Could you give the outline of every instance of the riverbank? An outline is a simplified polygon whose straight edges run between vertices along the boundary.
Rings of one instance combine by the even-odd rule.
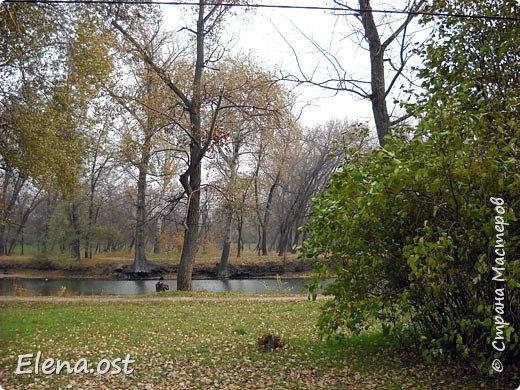
[[[402,351],[398,341],[376,329],[338,341],[326,341],[319,338],[315,327],[323,301],[314,302],[298,297],[252,299],[246,295],[213,294],[209,297],[177,296],[143,300],[126,298],[95,301],[68,298],[49,301],[0,301],[2,344],[0,358],[0,385],[5,388],[72,389],[243,389],[431,389],[438,388],[461,389],[507,389],[518,383],[518,377],[512,367],[491,378],[483,376],[469,367],[448,361],[427,365],[417,353]],[[128,355],[128,373],[102,374],[88,370],[78,373],[42,374],[42,365],[49,359],[71,362],[72,368],[80,360],[95,369],[102,362],[122,363]],[[268,334],[281,337],[281,349],[259,348],[259,340]],[[23,362],[32,364],[22,368],[32,373],[16,375],[19,355],[29,355]],[[40,355],[38,373],[34,372],[38,351]]]
[[[64,303],[122,303],[126,302],[131,303],[166,302],[178,301],[183,302],[233,302],[242,301],[265,302],[289,302],[308,301],[307,295],[290,295],[273,293],[269,294],[243,293],[235,292],[218,292],[220,293],[201,291],[184,291],[180,292],[174,291],[162,293],[153,293],[142,296],[55,296],[16,296],[8,295],[4,296],[0,295],[0,303],[28,303],[32,302],[43,303],[53,303],[57,304]],[[319,295],[316,299],[320,301],[325,300],[332,299],[332,296]]]
[[[129,269],[133,259],[122,257],[107,257],[90,260],[75,261],[70,259],[41,260],[21,257],[0,257],[0,278],[38,278],[61,279],[101,279],[105,280],[138,279],[155,279],[160,276],[169,279],[176,279],[179,266],[177,260],[159,259],[152,259],[150,272],[145,274],[135,274]],[[236,259],[229,264],[227,277],[236,279],[281,277],[286,278],[306,277],[312,275],[314,260],[300,260],[294,257],[289,258],[284,261],[281,257],[275,256],[267,257],[251,256],[243,259]],[[193,279],[211,279],[217,277],[217,269],[218,259],[207,258],[196,261],[193,270]]]

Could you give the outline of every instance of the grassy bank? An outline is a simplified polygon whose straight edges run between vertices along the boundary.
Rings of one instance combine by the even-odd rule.
[[[86,259],[82,258],[78,261],[71,257],[69,253],[54,253],[49,255],[48,259],[42,259],[38,257],[37,251],[29,251],[23,256],[17,253],[9,256],[0,256],[0,264],[2,263],[23,265],[29,263],[49,263],[61,268],[66,268],[75,265],[80,264],[86,267],[90,266],[132,264],[134,257],[134,250],[126,249],[118,251],[111,251],[95,253],[92,259]],[[235,253],[231,253],[229,260],[230,264],[263,264],[269,262],[279,262],[283,261],[283,257],[274,252],[270,252],[267,256],[262,256],[258,255],[257,251],[245,249],[239,258]],[[165,265],[175,265],[179,263],[180,259],[180,252],[174,251],[156,254],[152,252],[146,252],[147,259],[153,263]],[[196,257],[197,264],[205,265],[214,265],[220,261],[221,252],[214,248],[199,250]],[[286,257],[290,260],[297,260],[297,254],[292,253],[288,253]]]
[[[349,339],[340,343],[328,343],[317,339],[315,326],[321,302],[252,300],[250,296],[237,296],[232,300],[218,300],[219,294],[211,300],[190,300],[133,302],[128,299],[117,302],[66,301],[46,302],[0,302],[0,329],[2,338],[0,364],[1,385],[6,389],[21,388],[55,389],[62,388],[85,389],[97,388],[124,389],[195,389],[214,388],[237,389],[372,389],[415,389],[444,388],[457,389],[508,389],[503,385],[478,377],[471,371],[446,365],[426,366],[413,354],[402,353],[396,342],[378,333],[371,333]],[[75,362],[84,357],[93,367],[102,359],[124,358],[128,354],[136,361],[129,366],[134,370],[130,375],[63,374],[36,374],[15,375],[18,355],[33,353],[42,352],[42,361],[48,357]],[[259,337],[268,332],[282,336],[285,348],[263,351],[256,344]]]
[[[82,259],[78,261],[64,255],[57,255],[44,259],[27,256],[0,256],[0,274],[24,277],[73,278],[123,279],[130,277],[124,270],[128,270],[133,261],[133,255],[131,251],[123,251],[116,253],[110,253],[96,254],[93,259]],[[285,259],[273,253],[267,256],[260,256],[254,251],[244,251],[241,257],[230,256],[228,270],[231,277],[272,277],[278,274],[292,277],[309,276],[312,272],[312,262],[308,260],[298,260],[296,254],[291,254]],[[220,253],[216,251],[201,251],[197,256],[194,266],[194,278],[211,278],[217,276],[217,266],[220,260]],[[170,278],[175,278],[179,263],[179,255],[173,254],[147,254],[149,261],[153,264],[154,274],[162,274]]]

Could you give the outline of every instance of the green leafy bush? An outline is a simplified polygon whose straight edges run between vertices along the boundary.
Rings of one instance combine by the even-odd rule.
[[[321,259],[316,268],[314,292],[320,279],[334,274],[338,279],[324,290],[336,298],[325,304],[319,323],[320,331],[329,336],[361,331],[376,325],[419,346],[426,360],[451,355],[471,359],[483,369],[488,369],[492,355],[513,361],[520,356],[519,326],[520,287],[520,229],[515,214],[520,204],[520,165],[518,139],[520,127],[520,25],[506,20],[446,18],[437,24],[437,35],[422,52],[425,68],[420,71],[426,92],[418,97],[418,103],[407,106],[420,120],[417,128],[388,137],[385,147],[364,156],[357,156],[346,163],[330,182],[327,191],[316,200],[313,218],[303,229],[309,236],[301,248],[305,257]],[[518,6],[512,1],[479,3],[459,1],[437,3],[435,11],[503,15],[518,14]],[[504,234],[498,240],[505,240],[504,282],[499,282],[496,269],[497,211],[490,197],[503,199]],[[497,335],[504,337],[507,349],[499,352],[491,346]],[[509,324],[497,327],[497,314]],[[505,292],[503,299],[496,299],[499,292]]]

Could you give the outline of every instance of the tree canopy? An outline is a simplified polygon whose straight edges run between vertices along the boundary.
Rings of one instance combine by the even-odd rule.
[[[520,352],[518,331],[520,319],[515,311],[519,304],[520,259],[520,233],[515,212],[519,207],[520,189],[518,136],[519,122],[520,33],[518,22],[449,17],[436,20],[436,33],[421,53],[425,64],[420,70],[424,91],[418,97],[418,104],[404,105],[419,118],[418,126],[388,137],[385,147],[368,154],[360,154],[348,161],[329,183],[328,190],[316,200],[313,219],[303,230],[311,235],[302,247],[306,257],[321,257],[316,273],[317,281],[332,272],[338,279],[325,290],[336,298],[327,303],[320,319],[321,330],[327,335],[368,329],[373,315],[380,320],[383,328],[420,347],[426,359],[457,355],[475,362],[485,371],[490,370],[491,358],[500,356],[509,361],[517,359]],[[486,2],[444,1],[435,3],[431,11],[458,14],[518,15],[518,2]],[[490,341],[502,336],[507,349],[498,352]],[[497,199],[503,200],[503,208],[496,209]],[[508,225],[496,226],[497,221],[507,221]]]
[[[23,4],[4,4],[0,10],[0,73],[2,78],[0,108],[1,127],[0,150],[3,165],[19,170],[23,175],[43,181],[46,185],[64,189],[74,186],[85,148],[83,131],[88,122],[89,103],[109,76],[112,66],[110,53],[111,35],[104,27],[101,11],[95,8],[89,10],[76,6],[54,6]]]

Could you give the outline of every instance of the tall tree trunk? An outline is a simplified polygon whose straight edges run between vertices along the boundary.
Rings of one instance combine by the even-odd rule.
[[[177,291],[192,291],[192,274],[198,242],[200,219],[200,188],[202,173],[201,161],[205,151],[201,150],[202,134],[202,121],[201,117],[202,97],[202,79],[204,68],[204,62],[205,52],[204,48],[205,26],[205,0],[199,0],[196,36],[196,58],[193,85],[193,94],[189,105],[191,132],[192,139],[190,143],[190,164],[187,171],[180,177],[180,181],[188,197],[187,216],[186,215],[184,240],[177,279]]]
[[[31,214],[40,203],[42,202],[43,198],[39,196],[43,189],[40,189],[34,197],[29,205],[22,215],[21,220],[17,227],[15,235],[11,241],[9,252],[10,255],[13,251],[19,236],[21,241],[21,255],[24,256],[24,244],[23,240],[24,236],[24,230],[28,220]]]
[[[44,220],[42,226],[40,238],[39,243],[39,257],[44,259],[48,258],[49,250],[48,244],[49,238],[49,227],[51,212],[51,198],[49,194],[47,194],[45,202],[45,211]]]
[[[100,131],[97,138],[95,146],[93,158],[90,170],[90,183],[89,194],[88,217],[88,224],[85,239],[85,244],[84,255],[85,259],[92,259],[93,243],[93,228],[96,223],[99,211],[99,206],[96,211],[94,199],[98,181],[103,171],[109,160],[108,156],[98,165],[98,159],[104,133],[103,131]]]
[[[278,171],[277,175],[272,185],[271,185],[266,203],[263,216],[260,215],[258,198],[258,190],[257,185],[255,180],[255,195],[257,206],[257,214],[260,225],[259,231],[260,233],[259,252],[261,251],[262,256],[267,256],[268,252],[267,244],[268,232],[268,227],[270,218],[272,202],[273,201],[274,193],[278,185],[280,178],[281,173],[282,172]]]
[[[369,44],[369,48],[371,67],[371,94],[370,98],[380,146],[384,146],[385,142],[384,137],[389,133],[390,121],[386,103],[385,69],[384,68],[384,52],[373,14],[371,10],[370,0],[359,0],[359,7],[367,12],[361,12],[362,22],[364,29],[366,38]]]
[[[158,217],[156,223],[156,233],[154,239],[154,254],[159,254],[161,251],[161,245],[160,240],[161,242],[161,236],[163,232],[163,225],[164,225],[161,217]]]
[[[224,242],[219,265],[218,270],[218,277],[222,278],[226,276],[229,257],[230,253],[231,245],[231,235],[232,223],[233,209],[229,202],[226,206],[226,212],[224,230]]]
[[[243,229],[243,217],[241,214],[237,219],[237,258],[240,258],[243,247],[244,246],[242,237]]]
[[[285,254],[287,250],[288,243],[289,237],[289,228],[286,223],[283,223],[280,227],[280,235],[278,249],[278,255],[281,256]]]
[[[260,256],[261,254],[261,239],[262,235],[261,232],[261,228],[260,224],[258,225],[257,226],[257,243],[256,248],[257,252],[257,256]]]
[[[150,162],[152,146],[152,138],[155,132],[155,125],[152,111],[147,109],[146,112],[146,121],[143,127],[144,137],[141,148],[141,159],[138,166],[137,199],[136,221],[135,242],[135,250],[134,261],[132,265],[132,271],[136,273],[146,273],[150,271],[150,265],[146,257],[146,240],[145,229],[147,222],[146,205],[147,183],[147,178]],[[146,67],[146,75],[144,80],[147,98],[151,98],[154,96],[153,91],[153,84],[152,73],[153,71],[148,64]]]
[[[88,224],[85,238],[84,259],[92,259],[92,242],[94,219],[94,204],[93,193],[92,191],[89,198],[88,219]]]
[[[264,222],[261,227],[261,252],[262,256],[267,256],[268,252],[267,243],[267,238],[268,234],[267,230],[267,226],[266,222],[268,222],[268,218],[267,221],[264,218]]]
[[[233,140],[234,144],[233,151],[231,158],[226,157],[224,153],[222,153],[222,158],[226,161],[230,173],[227,188],[227,193],[230,198],[226,202],[223,249],[222,250],[221,257],[218,269],[218,277],[222,278],[226,276],[231,246],[231,236],[233,215],[236,205],[234,201],[234,195],[237,193],[236,184],[238,174],[237,169],[241,143],[240,134],[238,134],[237,138]]]
[[[0,256],[5,255],[6,253],[7,237],[7,228],[10,224],[11,218],[21,190],[26,180],[19,174],[13,182],[11,192],[9,189],[11,180],[14,176],[14,172],[8,169],[4,171],[3,184],[0,195]]]
[[[10,240],[9,245],[7,248],[7,255],[10,256],[14,253],[14,248],[17,242],[17,236],[15,236]]]
[[[270,244],[269,246],[269,250],[272,251],[277,247],[277,243],[280,235],[280,231],[278,230],[277,229],[276,233],[272,239]]]
[[[139,173],[137,187],[137,211],[136,220],[135,243],[135,250],[134,261],[132,265],[132,271],[136,273],[143,273],[148,272],[150,267],[145,255],[146,243],[145,233],[146,219],[146,200],[147,178],[147,174],[149,162],[149,148],[150,150],[149,139],[143,143],[143,149],[141,161],[139,165]]]
[[[262,226],[262,240],[261,247],[263,256],[267,256],[268,253],[267,244],[268,227],[270,218],[272,202],[273,202],[274,193],[279,182],[281,172],[279,171],[269,191],[268,197],[264,214]]]
[[[8,184],[10,176],[10,173],[7,169],[4,174],[2,186],[0,194],[0,252],[0,256],[5,256],[5,237],[6,229],[8,221],[6,217],[7,209],[7,198]]]
[[[197,249],[199,230],[200,208],[200,193],[201,171],[201,166],[199,162],[190,176],[190,185],[193,190],[188,198],[188,207],[185,225],[185,232],[177,280],[177,290],[182,291],[192,291],[192,276],[193,266]]]
[[[4,256],[6,254],[5,247],[5,238],[6,224],[3,223],[3,221],[0,221],[0,256]]]
[[[94,240],[93,227],[96,225],[100,210],[100,206],[96,207],[96,211],[92,210],[92,217],[90,214],[91,212],[90,207],[94,206],[92,201],[89,206],[89,222],[87,237],[87,242],[85,246],[85,259],[92,259],[93,257],[94,243],[93,238]],[[97,243],[96,247],[99,247],[99,243]],[[98,252],[96,249],[96,253]]]
[[[80,261],[81,257],[81,228],[79,218],[79,203],[73,200],[71,204],[70,215],[70,220],[71,226],[73,230],[73,235],[71,244],[71,248],[72,256],[76,259],[74,260]]]
[[[300,233],[298,229],[299,227],[303,225],[303,222],[301,223],[296,224],[294,231],[293,238],[291,246],[291,253],[296,253],[296,251],[295,247],[297,247],[299,243]]]
[[[216,110],[207,138],[203,141],[201,112],[203,97],[203,74],[205,66],[205,55],[204,40],[206,36],[211,33],[220,20],[219,12],[222,8],[220,4],[213,4],[211,10],[205,15],[207,0],[199,0],[196,33],[196,57],[193,81],[191,91],[187,94],[167,75],[165,71],[155,64],[147,51],[120,25],[116,21],[112,21],[112,25],[118,29],[134,46],[143,58],[154,70],[157,74],[182,101],[185,110],[189,112],[190,122],[190,156],[188,169],[178,178],[188,198],[187,210],[184,239],[177,279],[177,290],[192,290],[192,270],[198,243],[200,223],[200,207],[201,161],[212,140],[212,133],[217,121],[218,110]],[[212,25],[212,15],[217,19]]]

